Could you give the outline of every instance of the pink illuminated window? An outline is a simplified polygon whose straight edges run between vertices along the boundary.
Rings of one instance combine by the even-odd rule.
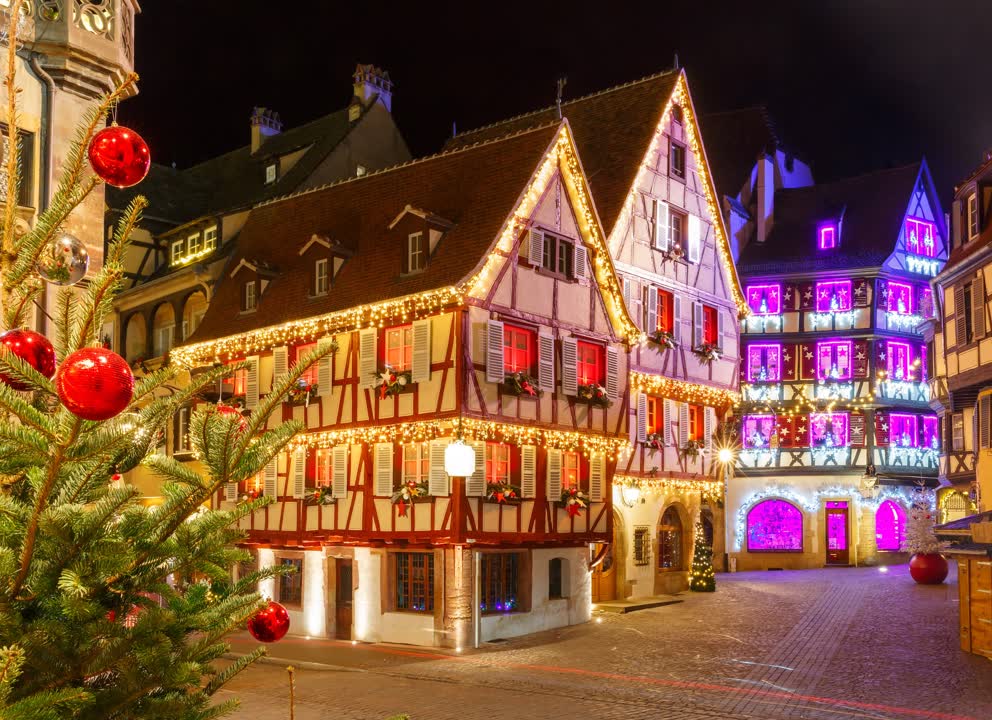
[[[876,546],[879,551],[897,552],[901,550],[905,537],[906,514],[904,509],[891,500],[885,500],[880,504],[876,514]]]
[[[935,416],[923,416],[923,440],[925,447],[937,450],[940,448],[939,432],[939,419]]]
[[[912,369],[910,360],[911,354],[911,347],[908,343],[893,341],[888,341],[887,345],[888,359],[887,360],[889,380],[906,381],[912,380],[911,373]]]
[[[842,447],[848,445],[848,415],[844,413],[811,413],[810,418],[810,446],[823,448]]]
[[[748,355],[747,376],[749,382],[776,382],[781,380],[781,346],[777,344],[751,344],[747,350]]]
[[[928,288],[922,288],[920,296],[920,313],[925,319],[929,319],[935,317],[932,289]]]
[[[818,226],[817,230],[818,246],[821,250],[836,248],[838,241],[838,225],[835,223],[826,223]]]
[[[888,296],[887,311],[910,316],[913,311],[913,288],[908,284],[890,281],[888,284]]]
[[[907,218],[905,228],[905,244],[908,252],[929,257],[935,257],[936,253],[935,232],[935,227],[934,223],[918,218]]]
[[[777,499],[768,499],[757,504],[747,513],[747,552],[803,552],[803,520],[801,511],[789,502]]]
[[[919,443],[917,416],[907,414],[891,413],[889,417],[889,437],[891,445],[901,447],[917,447]]]
[[[742,423],[742,444],[745,449],[756,448],[768,448],[775,425],[775,415],[744,415]]]
[[[850,379],[852,374],[851,360],[852,356],[852,341],[826,341],[817,343],[817,379],[822,380],[841,380]]]
[[[753,313],[760,315],[775,315],[781,313],[781,297],[782,293],[780,284],[763,284],[759,285],[747,285],[748,304]]]
[[[852,307],[852,284],[850,280],[828,281],[816,283],[816,312],[850,311]]]

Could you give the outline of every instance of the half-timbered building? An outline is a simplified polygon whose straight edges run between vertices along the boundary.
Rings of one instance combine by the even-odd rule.
[[[751,313],[743,325],[739,469],[728,491],[731,557],[738,569],[795,568],[900,560],[906,515],[915,483],[935,484],[941,443],[938,419],[930,407],[928,355],[921,329],[935,308],[930,282],[948,258],[945,223],[925,161],[827,184],[776,191],[772,226],[764,242],[760,236],[742,249],[738,265]]]
[[[251,212],[211,304],[190,343],[171,353],[174,360],[192,368],[244,359],[249,364],[218,391],[250,412],[302,352],[331,343],[337,350],[309,369],[273,424],[297,419],[306,428],[260,476],[218,493],[221,506],[260,493],[278,500],[244,523],[257,563],[293,565],[298,571],[260,589],[290,609],[293,632],[304,635],[457,647],[585,621],[590,618],[589,544],[609,542],[613,531],[612,486],[618,454],[627,444],[629,346],[641,333],[629,316],[567,122],[556,122],[261,205]],[[445,448],[459,435],[475,449],[475,472],[465,478],[445,473]]]
[[[694,523],[702,521],[720,567],[724,554],[724,528],[721,484],[713,480],[713,438],[719,423],[738,399],[738,315],[747,311],[720,213],[684,71],[672,70],[456,136],[447,147],[460,147],[498,134],[548,121],[559,112],[572,127],[608,239],[608,246],[622,283],[625,305],[646,338],[632,350],[630,372],[632,399],[629,415],[632,449],[621,458],[614,488],[616,516],[613,544],[594,551],[593,596],[597,602],[685,590],[690,566]]]

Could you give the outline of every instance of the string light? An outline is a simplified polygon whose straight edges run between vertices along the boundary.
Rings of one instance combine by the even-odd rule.
[[[719,388],[698,384],[663,376],[632,371],[629,375],[629,380],[632,392],[642,392],[647,394],[669,398],[683,402],[689,402],[717,408],[735,406],[741,402],[741,393],[735,390]]]
[[[631,487],[638,487],[644,493],[650,492],[656,495],[668,492],[677,492],[700,493],[712,497],[720,497],[723,492],[723,482],[716,480],[689,479],[678,477],[639,477],[623,475],[614,475],[613,485],[622,489],[624,486]]]

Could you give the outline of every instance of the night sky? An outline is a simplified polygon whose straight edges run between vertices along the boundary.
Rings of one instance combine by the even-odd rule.
[[[987,35],[992,25],[992,3],[981,0],[886,0],[758,2],[552,2],[372,3],[235,0],[145,0],[136,27],[137,68],[141,75],[140,95],[121,106],[119,119],[147,137],[157,162],[184,167],[249,142],[248,118],[254,104],[276,109],[290,128],[347,105],[355,62],[372,62],[388,70],[395,83],[393,113],[415,156],[437,152],[455,122],[462,131],[552,103],[558,75],[567,75],[566,99],[667,69],[677,52],[700,112],[767,104],[789,146],[811,163],[820,182],[928,157],[943,201],[949,199],[953,185],[978,165],[983,151],[992,146],[992,93],[988,85]]]

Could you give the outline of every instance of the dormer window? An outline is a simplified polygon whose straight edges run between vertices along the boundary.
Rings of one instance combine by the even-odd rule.
[[[171,248],[171,264],[175,265],[181,263],[184,253],[185,241],[181,239],[173,241]]]
[[[201,252],[202,247],[201,234],[198,232],[187,237],[187,252],[189,256],[195,256]]]
[[[670,145],[669,164],[669,175],[675,178],[685,180],[685,167],[686,149],[684,145],[671,141]]]
[[[277,178],[277,163],[273,162],[266,166],[265,171],[265,184],[270,184],[275,182]]]
[[[421,232],[411,233],[408,237],[408,259],[407,268],[410,273],[421,271],[425,269],[427,262],[427,250],[425,244],[424,234]]]
[[[682,106],[677,104],[673,104],[671,111],[672,120],[678,124],[683,124],[683,111]]]
[[[255,310],[257,306],[256,281],[252,280],[244,284],[242,294],[242,312],[250,312]]]
[[[203,235],[203,248],[204,252],[208,252],[214,250],[217,244],[217,226],[213,225],[205,229]]]
[[[833,249],[838,246],[839,242],[838,231],[838,224],[834,222],[827,222],[819,225],[817,229],[817,237],[818,249],[823,250]]]
[[[967,205],[967,213],[968,241],[973,240],[978,237],[979,231],[978,200],[976,192],[968,196]]]
[[[328,291],[328,259],[323,258],[315,261],[314,288],[314,296],[320,296],[326,295]]]

